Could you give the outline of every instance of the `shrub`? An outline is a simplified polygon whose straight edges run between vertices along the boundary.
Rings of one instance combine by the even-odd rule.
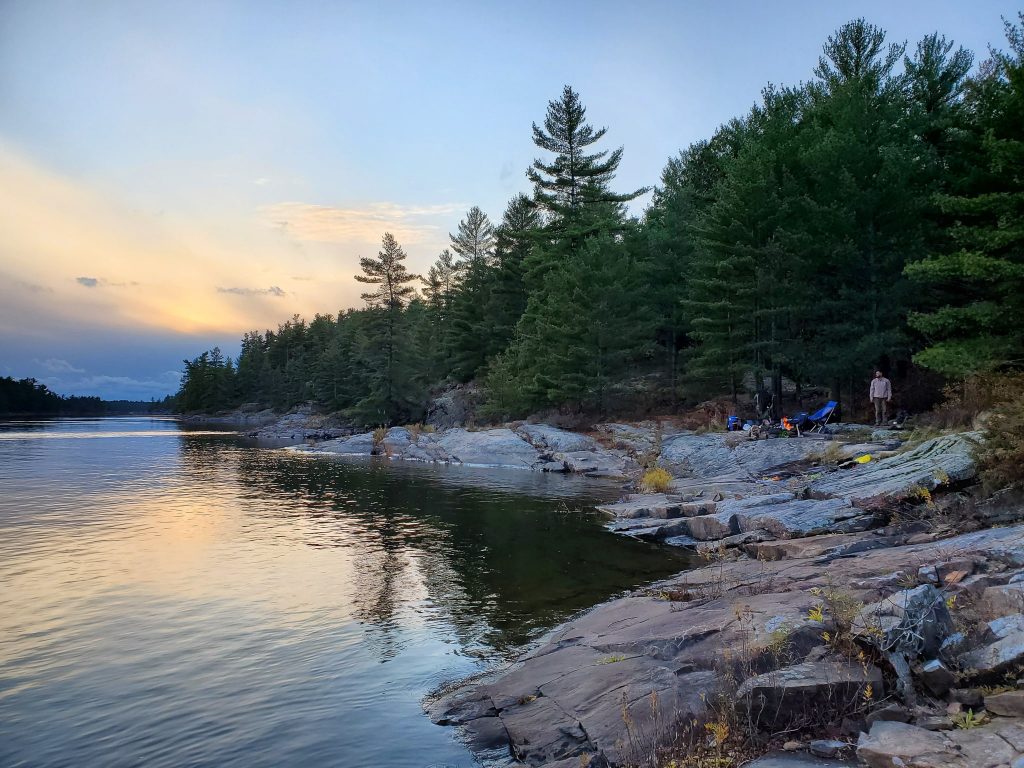
[[[668,491],[671,487],[672,483],[672,476],[668,471],[659,467],[647,470],[643,475],[640,482],[640,489],[646,493],[660,493]]]
[[[1019,398],[1000,405],[993,409],[988,418],[984,430],[984,443],[978,455],[982,466],[982,479],[988,488],[998,488],[1008,486],[1024,487],[1024,400]]]
[[[972,376],[961,382],[948,385],[943,391],[944,401],[926,420],[936,427],[955,428],[970,426],[975,417],[983,412],[1005,403],[1019,402],[1024,396],[1024,374],[991,373]]]

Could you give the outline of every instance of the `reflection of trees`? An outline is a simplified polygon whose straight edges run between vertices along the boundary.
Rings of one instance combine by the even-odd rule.
[[[236,466],[239,480],[260,502],[259,509],[299,515],[315,522],[311,547],[345,546],[355,551],[355,613],[375,631],[382,659],[395,654],[394,633],[402,610],[410,609],[410,593],[424,587],[432,604],[421,610],[438,612],[454,628],[461,646],[486,653],[508,650],[570,614],[633,585],[664,576],[683,566],[676,554],[603,532],[589,515],[567,510],[575,504],[490,490],[481,481],[487,474],[476,474],[474,487],[443,485],[429,468],[395,464],[381,465],[296,456],[280,452],[232,448],[206,438],[183,438],[183,454],[190,471],[201,477],[228,461]]]

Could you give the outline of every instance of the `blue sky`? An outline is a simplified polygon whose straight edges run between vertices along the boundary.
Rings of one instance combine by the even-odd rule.
[[[272,327],[297,312],[308,316],[358,305],[358,257],[376,252],[382,232],[393,231],[408,252],[410,268],[424,273],[470,205],[479,205],[497,221],[509,197],[529,188],[523,172],[536,155],[529,129],[567,82],[580,92],[593,124],[608,126],[607,146],[626,146],[617,185],[622,190],[654,184],[668,157],[748,109],[766,83],[793,84],[809,78],[828,33],[859,14],[888,30],[890,40],[913,42],[936,29],[983,57],[987,44],[1002,44],[1001,15],[1016,15],[1011,2],[712,3],[708,2],[383,3],[363,2],[65,2],[10,0],[0,3],[0,288],[0,375],[35,376],[60,393],[149,398],[174,391],[181,360],[217,343],[233,354],[242,331]]]

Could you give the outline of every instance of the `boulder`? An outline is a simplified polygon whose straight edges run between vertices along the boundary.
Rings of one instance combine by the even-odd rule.
[[[922,655],[932,657],[938,654],[943,640],[953,632],[952,621],[942,593],[931,584],[925,584],[912,589],[900,591],[881,601],[865,606],[854,622],[854,631],[865,640],[887,653],[901,653],[908,659],[914,659]]]
[[[686,518],[682,522],[686,532],[692,537],[702,541],[708,541],[720,539],[740,532],[734,527],[734,514],[730,512],[717,513]]]
[[[924,490],[931,491],[947,483],[964,481],[973,478],[978,470],[972,453],[980,438],[980,433],[970,432],[942,436],[925,442],[903,453],[843,471],[831,473],[811,483],[809,490],[815,495],[827,497],[842,497],[861,502],[876,498],[903,499],[912,497]]]
[[[743,682],[737,692],[740,707],[745,711],[749,711],[760,724],[776,730],[789,724],[809,720],[815,711],[824,705],[838,701],[857,701],[867,684],[871,684],[874,690],[880,694],[882,685],[882,674],[876,667],[837,661],[816,661],[803,663],[751,677]]]
[[[468,465],[500,467],[531,468],[540,462],[540,455],[535,448],[510,429],[502,428],[474,431],[459,428],[455,428],[442,433],[437,439],[437,444],[453,461]]]
[[[833,739],[820,739],[811,741],[809,745],[809,751],[814,755],[820,757],[834,757],[852,746],[845,742]]]
[[[585,451],[593,451],[597,446],[596,442],[590,437],[551,426],[542,424],[523,424],[515,431],[541,452],[556,453],[561,453]]]
[[[631,464],[629,460],[619,455],[598,449],[593,451],[579,451],[555,454],[555,457],[563,461],[565,465],[570,471],[578,473],[588,473],[597,472],[612,473],[624,477]]]
[[[922,664],[919,675],[922,681],[932,694],[938,697],[943,697],[956,682],[955,676],[939,659],[933,659]]]
[[[426,422],[439,429],[448,429],[469,423],[473,417],[479,398],[479,393],[473,384],[453,386],[441,393],[431,401],[427,409]]]
[[[310,449],[319,452],[332,453],[344,455],[363,455],[368,456],[372,454],[376,446],[373,432],[368,432],[349,437],[330,440],[319,443]]]
[[[941,766],[968,768],[962,756],[958,754],[952,741],[944,733],[931,731],[908,724],[894,721],[875,721],[868,733],[860,735],[857,746],[857,757],[870,768],[893,768],[900,765],[909,768],[937,768]]]
[[[413,443],[414,439],[410,430],[405,427],[392,427],[386,432],[382,441],[382,447],[386,456],[399,456]]]
[[[989,587],[984,589],[981,600],[982,605],[990,614],[1015,614],[1024,612],[1024,582],[1017,581],[1009,584]]]
[[[1020,663],[1024,663],[1024,616],[1018,614],[1013,616],[1000,618],[990,622],[987,627],[989,634],[996,640],[959,657],[960,666],[971,673],[985,675],[1000,672]]]
[[[421,433],[416,441],[411,443],[402,451],[400,458],[404,460],[428,462],[450,462],[451,458],[439,442],[439,436],[434,433]]]
[[[1011,690],[984,696],[985,710],[993,714],[1008,717],[1024,718],[1024,690]]]

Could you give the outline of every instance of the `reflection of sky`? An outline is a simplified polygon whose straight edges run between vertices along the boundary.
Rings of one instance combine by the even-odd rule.
[[[529,129],[567,81],[580,91],[595,125],[609,125],[608,147],[626,146],[618,184],[624,191],[655,183],[668,157],[751,105],[766,82],[791,84],[809,78],[826,35],[859,13],[889,30],[893,39],[915,40],[937,28],[976,52],[1003,39],[999,15],[1014,16],[1016,4],[997,0],[979,2],[741,3],[586,3],[519,3],[512,14],[504,4],[194,2],[162,4],[39,0],[0,7],[0,362],[0,375],[35,375],[60,391],[146,398],[173,390],[180,360],[216,343],[232,353],[243,330],[271,327],[296,312],[310,316],[358,304],[357,257],[376,251],[382,231],[391,230],[408,250],[413,271],[424,272],[468,206],[476,203],[497,220],[510,196],[527,188],[523,172],[535,155]]]
[[[551,492],[559,479],[528,472],[463,471],[434,467],[340,462],[248,447],[229,434],[180,433],[170,419],[24,421],[13,426],[18,438],[0,441],[0,764],[287,765],[472,765],[449,731],[432,726],[419,709],[422,696],[444,682],[470,674],[571,612],[680,568],[683,561],[663,550],[606,533],[596,518],[568,510],[587,503],[584,486],[566,478],[561,502],[520,494],[530,478]],[[381,722],[403,738],[380,740]]]

